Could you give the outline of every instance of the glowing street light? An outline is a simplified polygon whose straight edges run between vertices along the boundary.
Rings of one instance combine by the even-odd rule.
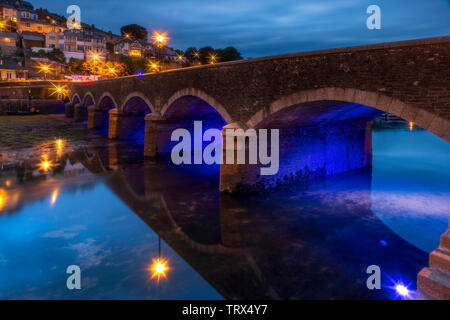
[[[414,122],[409,122],[409,128],[410,132],[412,132],[414,128]]]
[[[217,55],[213,54],[210,54],[209,57],[209,63],[211,64],[215,64],[217,61]]]
[[[91,51],[90,50],[87,54],[89,59],[92,61],[96,62],[101,61],[103,57],[99,54],[95,52]]]
[[[66,86],[64,86],[56,85],[52,83],[52,88],[50,88],[51,92],[51,95],[57,95],[57,99],[60,100],[64,99],[68,94],[69,90]]]
[[[177,59],[181,61],[185,58],[184,57],[182,54],[178,54],[180,55],[177,55]]]
[[[44,172],[45,173],[51,170],[53,166],[53,163],[49,160],[48,160],[47,156],[44,156],[41,161],[39,165],[39,170]]]
[[[162,259],[161,256],[161,239],[162,238],[158,237],[158,257],[157,259],[153,259],[152,265],[150,266],[149,271],[151,271],[152,275],[152,279],[157,278],[158,283],[162,277],[163,278],[167,279],[167,273],[170,269],[169,267],[169,263],[167,259]]]
[[[158,63],[157,62],[153,62],[151,60],[147,66],[148,68],[152,70],[152,72],[158,72],[160,67]]]
[[[36,67],[38,69],[38,73],[44,73],[44,78],[46,79],[47,77],[47,73],[50,73],[53,69],[50,64],[39,63]]]
[[[167,44],[170,38],[168,37],[167,33],[162,32],[154,31],[151,37],[156,45],[160,48]]]
[[[112,77],[116,76],[116,72],[115,68],[109,68],[109,70],[108,70],[111,76],[114,76]]]
[[[152,273],[152,279],[156,278],[158,282],[159,282],[161,278],[167,279],[167,273],[169,270],[168,264],[168,260],[164,260],[159,258],[157,259],[153,259],[153,262],[150,268],[150,270]]]

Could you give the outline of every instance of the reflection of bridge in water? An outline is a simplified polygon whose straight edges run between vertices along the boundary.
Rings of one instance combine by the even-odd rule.
[[[72,161],[79,161],[92,172],[98,174],[109,173],[106,183],[135,213],[226,299],[275,299],[330,298],[338,296],[341,288],[348,288],[343,296],[363,298],[380,297],[381,293],[367,292],[365,268],[370,265],[380,263],[376,257],[383,252],[382,266],[385,271],[394,266],[410,275],[419,272],[408,264],[408,259],[399,258],[399,251],[405,257],[421,257],[423,264],[427,263],[423,253],[388,229],[371,211],[370,188],[371,171],[362,172],[358,184],[358,190],[364,190],[352,212],[333,203],[319,212],[314,206],[301,208],[295,216],[280,212],[275,214],[266,205],[273,202],[248,200],[244,203],[230,196],[211,191],[218,182],[218,172],[205,178],[171,167],[169,163],[162,161],[146,161],[144,165],[138,165],[122,160],[120,145],[109,145],[108,150],[80,151],[71,155]],[[427,286],[425,293],[443,298],[434,292],[445,293],[445,289]],[[281,203],[293,196],[288,191],[285,200],[282,192],[275,196],[277,201]],[[391,246],[379,247],[380,233]],[[443,245],[449,239],[443,236]]]

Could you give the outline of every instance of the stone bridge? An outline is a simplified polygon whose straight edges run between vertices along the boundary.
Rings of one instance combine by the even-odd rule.
[[[371,121],[383,112],[391,113],[433,133],[449,143],[450,136],[450,36],[356,47],[299,53],[188,68],[153,74],[126,77],[94,82],[70,84],[70,101],[65,108],[68,117],[74,116],[75,121],[87,121],[90,128],[107,126],[110,139],[129,138],[133,130],[140,129],[145,136],[144,151],[146,156],[164,155],[170,151],[170,134],[176,127],[191,128],[193,120],[202,120],[208,127],[225,128],[278,128],[282,130],[280,143],[282,147],[280,176],[267,183],[272,186],[281,180],[289,181],[317,174],[331,174],[371,165]],[[221,191],[234,191],[238,185],[257,185],[261,180],[254,171],[235,165],[221,165]],[[314,161],[309,157],[301,159],[291,156],[297,152],[313,154]]]

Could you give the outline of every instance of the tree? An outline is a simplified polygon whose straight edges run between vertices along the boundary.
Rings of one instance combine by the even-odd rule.
[[[235,47],[231,46],[228,47],[224,49],[222,49],[217,50],[218,52],[219,58],[221,62],[232,61],[237,60],[241,60],[242,58],[241,54],[239,52]]]
[[[40,58],[46,58],[47,56],[47,52],[45,50],[41,49],[36,53],[34,55]]]
[[[68,71],[72,74],[76,74],[83,73],[83,69],[82,68],[83,64],[83,60],[73,59],[75,58],[70,58],[68,67]]]
[[[66,60],[65,56],[62,50],[58,48],[54,48],[53,50],[47,53],[48,60],[49,59],[53,61],[56,61],[60,63],[64,63]]]
[[[123,26],[121,29],[121,33],[124,37],[128,36],[132,38],[143,40],[147,40],[148,34],[147,29],[139,25],[135,24],[131,24],[129,25]]]
[[[141,72],[145,73],[148,69],[148,64],[149,64],[148,60],[144,58],[130,57],[122,57],[121,61],[124,65],[126,67],[124,67],[126,74],[131,75],[133,75],[139,72]]]
[[[210,57],[217,54],[213,47],[209,46],[208,46],[201,48],[199,51],[200,58],[199,58],[201,63],[203,64],[207,64],[210,63]]]
[[[198,58],[195,55],[195,54],[197,51],[198,50],[194,47],[189,47],[185,52],[185,57],[191,61],[192,62],[196,60]]]

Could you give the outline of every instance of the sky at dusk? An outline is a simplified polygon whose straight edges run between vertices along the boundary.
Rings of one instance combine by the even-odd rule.
[[[171,39],[170,46],[184,50],[190,46],[202,47],[208,45],[218,48],[233,45],[247,58],[311,50],[438,36],[450,35],[450,0],[386,0],[382,1],[358,0],[230,0],[223,1],[201,0],[58,0],[29,0],[37,8],[42,7],[64,16],[68,5],[75,4],[81,7],[83,22],[93,24],[102,29],[119,33],[121,26],[133,23],[139,24],[150,30],[163,30],[169,32]],[[381,30],[368,30],[366,26],[367,6],[375,4],[381,8]]]

